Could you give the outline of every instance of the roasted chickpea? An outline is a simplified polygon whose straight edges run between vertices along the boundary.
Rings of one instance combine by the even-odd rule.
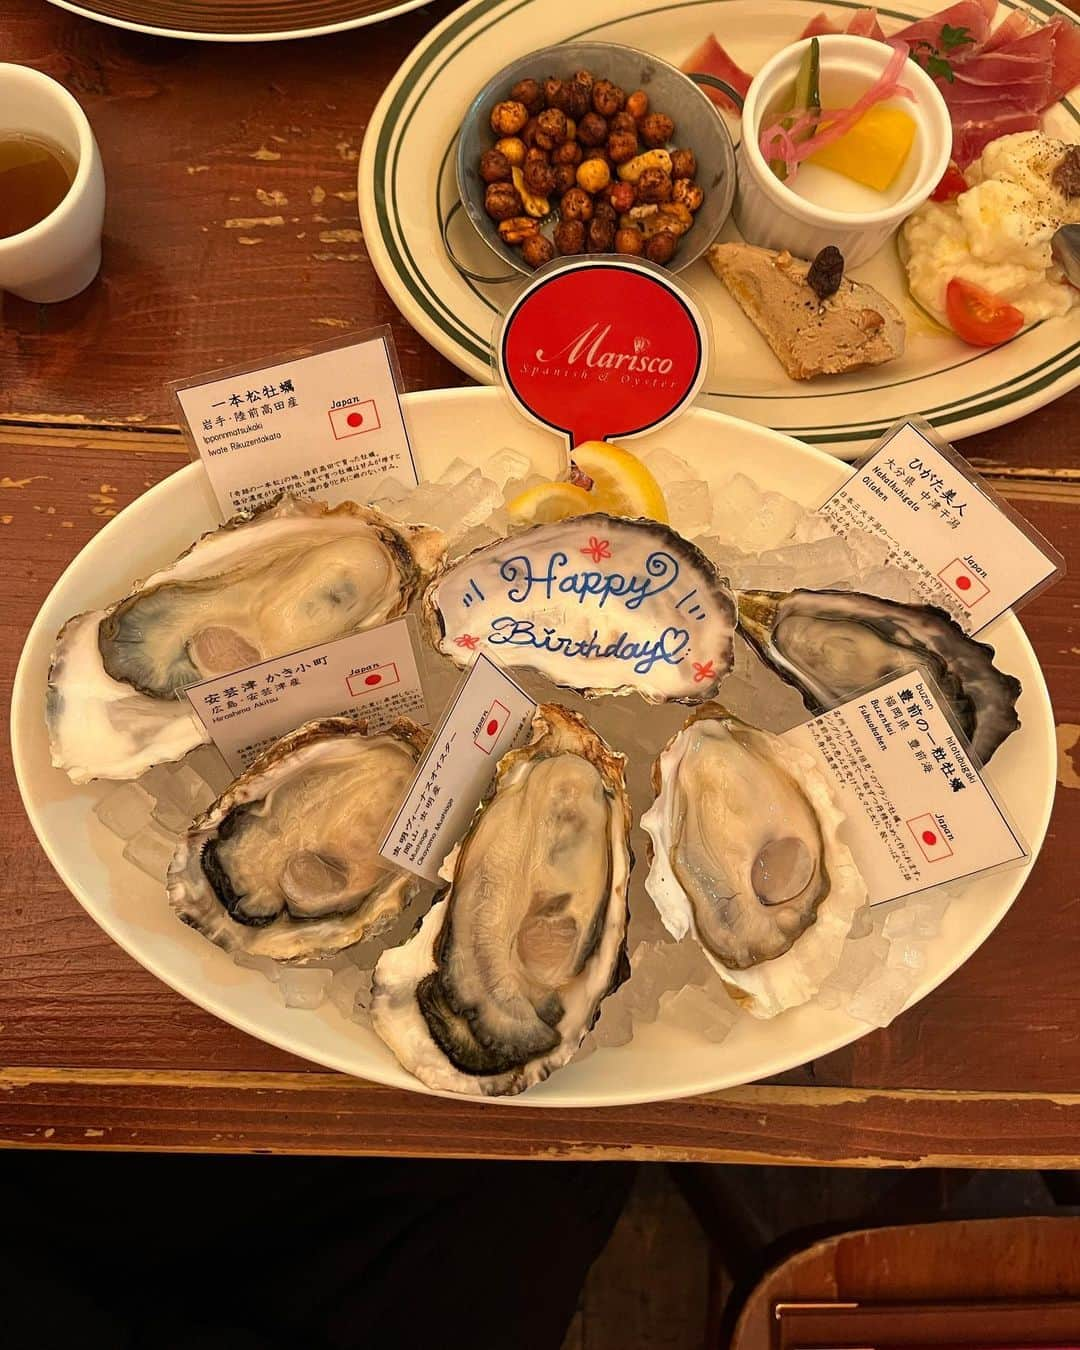
[[[672,201],[687,207],[690,211],[695,212],[701,207],[703,200],[703,191],[700,186],[690,179],[686,178],[679,178],[674,182],[672,190]]]
[[[553,189],[554,193],[561,196],[576,185],[576,173],[574,164],[558,164],[553,168],[554,185]]]
[[[538,115],[535,143],[542,148],[550,150],[567,140],[567,118],[564,112],[556,108],[549,108]]]
[[[561,217],[565,220],[587,222],[591,220],[594,212],[594,203],[588,192],[579,186],[572,188],[563,195],[560,204]]]
[[[671,139],[675,129],[675,125],[672,119],[665,114],[653,112],[640,119],[638,126],[639,135],[641,140],[647,147],[654,148],[666,145]]]
[[[673,188],[670,174],[659,168],[648,168],[642,174],[636,183],[636,200],[640,203],[662,203],[671,200]]]
[[[537,220],[528,216],[518,216],[505,219],[499,223],[498,232],[503,241],[512,245],[517,245],[537,236],[539,232],[539,225]]]
[[[586,232],[584,223],[580,220],[573,220],[563,219],[554,230],[554,243],[559,253],[566,255],[581,253],[585,247]]]
[[[595,111],[605,117],[610,117],[624,108],[626,100],[625,92],[611,81],[607,79],[600,79],[595,82],[592,88],[592,105]]]
[[[523,203],[520,195],[511,182],[496,182],[489,185],[486,190],[484,203],[485,211],[494,221],[503,221],[523,213]]]
[[[576,141],[568,140],[555,148],[551,155],[551,162],[556,165],[570,165],[575,166],[580,163],[583,157],[582,147]]]
[[[609,165],[605,160],[598,158],[589,158],[579,165],[576,172],[577,184],[586,191],[595,194],[600,192],[611,183],[611,173]]]
[[[561,108],[564,96],[564,82],[560,79],[550,76],[543,80],[542,91],[547,107]]]
[[[621,182],[612,184],[609,199],[613,208],[621,214],[629,211],[635,203],[635,190],[632,184]]]
[[[591,88],[574,79],[566,86],[564,111],[573,118],[582,118],[591,108]]]
[[[615,221],[595,216],[588,226],[586,242],[586,252],[606,252],[612,249],[616,232]]]
[[[628,161],[638,153],[639,146],[636,132],[630,131],[614,131],[609,137],[607,143],[607,153],[612,162],[617,164]]]
[[[511,167],[523,167],[527,152],[527,148],[522,140],[516,137],[501,138],[494,147],[496,151],[504,155]]]
[[[644,241],[641,231],[632,227],[627,228],[620,228],[616,233],[614,239],[614,248],[616,252],[636,256],[641,255],[644,250]]]
[[[581,144],[587,147],[599,146],[606,142],[608,134],[608,125],[605,119],[595,112],[589,112],[579,120],[577,126],[577,138]]]
[[[625,110],[615,114],[609,120],[609,132],[613,133],[622,131],[631,133],[637,136],[637,123]]]
[[[534,116],[530,118],[520,133],[520,139],[527,148],[532,148],[536,143],[536,138],[538,127],[538,118]]]
[[[644,250],[645,255],[650,261],[663,265],[669,262],[676,250],[678,241],[674,235],[665,230],[656,234],[645,243]]]
[[[481,179],[487,184],[510,180],[511,175],[511,164],[505,155],[496,149],[488,149],[481,157],[479,171]]]
[[[637,90],[629,95],[626,102],[626,112],[635,119],[645,116],[648,111],[649,103],[648,95],[642,90]]]
[[[522,171],[524,182],[529,191],[541,197],[547,197],[555,189],[555,175],[554,170],[542,152],[534,150],[529,153]]]
[[[539,268],[552,259],[555,253],[555,248],[551,241],[542,235],[538,234],[525,240],[522,245],[521,251],[524,261],[533,268]]]
[[[510,100],[497,103],[491,112],[490,123],[492,130],[499,136],[514,136],[521,132],[529,119],[528,109],[520,102]]]
[[[544,92],[539,82],[532,78],[525,78],[516,83],[511,90],[509,96],[510,100],[521,103],[527,110],[530,115],[536,115],[544,109],[545,105]]]
[[[591,92],[591,90],[595,82],[594,74],[586,69],[582,69],[574,73],[574,81],[581,84]]]
[[[670,151],[672,167],[671,171],[673,179],[695,178],[697,171],[697,162],[693,151],[689,149],[678,149]]]

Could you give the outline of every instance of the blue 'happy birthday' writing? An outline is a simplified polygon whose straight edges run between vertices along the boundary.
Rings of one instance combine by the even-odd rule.
[[[655,640],[631,640],[626,630],[612,641],[601,644],[596,628],[588,638],[558,636],[554,628],[548,627],[538,630],[533,621],[507,615],[492,620],[488,640],[492,646],[522,646],[563,655],[568,658],[611,659],[633,662],[633,671],[640,675],[648,674],[657,663],[679,665],[683,658],[681,654],[689,642],[689,634],[684,628],[666,627]]]
[[[611,597],[622,599],[626,609],[635,611],[646,600],[664,592],[674,584],[679,574],[679,563],[671,554],[658,550],[649,555],[645,563],[646,576],[624,575],[618,572],[584,571],[560,572],[569,561],[567,553],[556,551],[549,556],[545,569],[536,573],[533,568],[532,560],[525,554],[508,559],[501,565],[500,576],[510,584],[507,594],[508,600],[516,604],[524,603],[535,588],[541,588],[546,598],[551,599],[555,593],[576,596],[580,605],[594,597],[601,609]]]

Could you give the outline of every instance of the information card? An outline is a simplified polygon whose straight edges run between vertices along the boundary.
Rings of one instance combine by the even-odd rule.
[[[786,733],[786,740],[817,756],[836,787],[847,818],[845,834],[874,905],[1028,858],[1027,850],[976,769],[944,709],[935,686],[921,673],[913,670]]]
[[[527,740],[536,703],[482,652],[465,678],[419,764],[413,783],[379,848],[386,861],[435,882],[443,860],[462,837],[477,806],[493,779],[499,759],[508,751]]]
[[[189,702],[235,775],[245,770],[276,739],[312,719],[343,715],[363,718],[373,732],[384,728],[401,715],[422,723],[427,721],[427,710],[415,655],[411,620],[403,618],[386,625],[306,649],[187,687],[185,692]]]
[[[857,527],[886,538],[893,547],[895,564],[908,570],[924,599],[946,608],[968,633],[976,632],[1053,578],[1061,569],[1061,556],[1011,509],[993,497],[956,452],[939,446],[910,421],[897,427],[820,509],[840,534]]]
[[[412,486],[418,478],[400,403],[392,342],[387,332],[278,361],[264,368],[221,373],[173,386],[189,435],[206,469],[223,517],[263,507],[284,491],[336,504],[357,497],[357,481],[372,485],[387,474]]]

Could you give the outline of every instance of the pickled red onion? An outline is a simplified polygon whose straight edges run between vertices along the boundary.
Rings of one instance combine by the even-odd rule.
[[[913,98],[912,92],[898,81],[909,53],[909,46],[902,41],[890,42],[892,54],[879,79],[850,108],[835,110],[807,109],[799,111],[793,119],[791,113],[759,133],[759,148],[766,161],[781,161],[785,167],[785,181],[791,181],[801,162],[817,151],[831,145],[845,135],[872,106],[896,95]],[[816,126],[816,131],[805,139],[799,139],[802,134]]]

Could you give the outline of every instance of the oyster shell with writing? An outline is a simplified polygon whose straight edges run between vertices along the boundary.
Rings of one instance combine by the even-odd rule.
[[[536,526],[477,550],[443,571],[424,593],[423,608],[429,635],[436,648],[462,668],[471,665],[480,649],[504,666],[535,672],[553,683],[589,696],[635,692],[651,702],[701,702],[713,696],[733,663],[734,595],[709,559],[693,545],[659,522],[596,513]]]

